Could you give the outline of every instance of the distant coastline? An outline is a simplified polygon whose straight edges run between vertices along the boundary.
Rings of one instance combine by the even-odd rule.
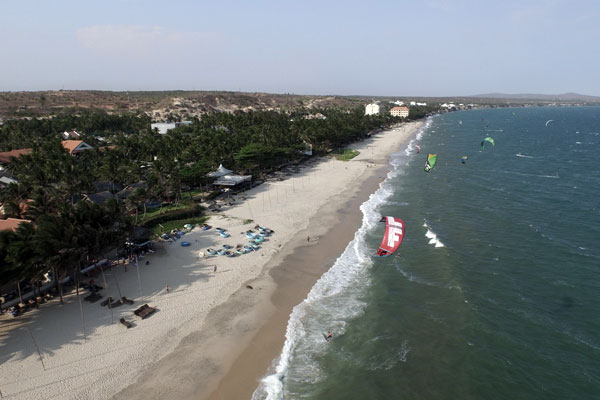
[[[442,103],[477,103],[479,107],[562,106],[600,105],[600,97],[569,93],[554,95],[532,94],[511,94],[493,93],[468,96],[396,96],[350,95],[316,95],[218,91],[186,91],[182,90],[164,91],[120,91],[74,90],[60,90],[56,91],[40,91],[0,92],[0,119],[42,117],[60,113],[77,113],[93,111],[102,111],[113,114],[128,113],[143,113],[157,121],[164,120],[167,115],[188,116],[199,116],[206,113],[269,110],[289,111],[306,108],[310,109],[329,108],[351,108],[373,101],[385,103],[391,101]]]

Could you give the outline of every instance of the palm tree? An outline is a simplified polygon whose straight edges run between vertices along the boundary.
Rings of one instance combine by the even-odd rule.
[[[4,243],[6,255],[5,258],[6,265],[3,266],[4,271],[9,274],[7,282],[13,281],[19,283],[24,280],[34,281],[38,281],[46,271],[43,267],[43,263],[35,247],[32,242],[34,235],[34,228],[32,224],[28,223],[21,223],[13,234],[4,236]],[[19,296],[21,294],[19,289]]]
[[[15,233],[11,231],[0,231],[0,281],[6,284],[20,281],[20,274],[21,270],[19,266],[14,263],[10,258],[9,251],[9,247],[15,240]]]
[[[33,243],[37,250],[39,255],[44,259],[47,266],[52,270],[53,274],[59,294],[61,304],[63,304],[63,297],[62,282],[71,268],[81,260],[83,250],[77,241],[77,236],[73,223],[65,215],[50,215],[46,214],[39,217],[36,222],[35,233],[33,239]]]

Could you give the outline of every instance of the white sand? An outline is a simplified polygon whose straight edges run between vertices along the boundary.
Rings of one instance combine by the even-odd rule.
[[[350,187],[358,185],[369,176],[369,165],[386,165],[389,155],[422,124],[417,121],[377,135],[373,138],[351,146],[362,153],[348,163],[327,157],[302,167],[302,171],[279,181],[268,182],[243,194],[247,199],[231,207],[223,206],[223,212],[209,221],[213,229],[206,231],[195,230],[173,244],[161,243],[157,252],[140,259],[141,294],[135,267],[129,265],[126,273],[122,265],[106,272],[107,285],[101,294],[118,298],[117,282],[122,295],[135,300],[135,305],[123,305],[112,310],[101,306],[99,301],[92,304],[82,301],[86,332],[85,340],[79,303],[75,294],[68,295],[62,307],[56,299],[43,305],[37,310],[15,319],[3,314],[0,321],[0,393],[3,399],[104,399],[112,397],[150,371],[154,363],[173,352],[183,339],[200,330],[209,312],[215,307],[234,300],[236,293],[255,281],[261,281],[261,288],[268,292],[268,268],[263,268],[269,260],[290,253],[298,243],[290,243],[294,235],[307,227],[307,222],[323,205],[336,200],[336,195]],[[197,254],[209,247],[218,248],[224,244],[247,244],[248,240],[241,232],[252,229],[256,223],[276,231],[258,251],[231,258],[215,255],[201,260]],[[132,312],[145,302],[157,308],[157,312],[143,321]],[[178,398],[177,393],[166,394],[148,387],[150,398]],[[227,228],[232,237],[224,239],[216,233],[215,227]],[[135,324],[130,330],[117,322],[121,316]],[[229,350],[216,348],[216,352],[239,351],[232,345]],[[99,275],[95,280],[98,285],[106,286]],[[189,247],[180,246],[181,241],[191,242]],[[243,225],[244,219],[252,219],[254,223]],[[215,371],[220,371],[217,367],[205,366]],[[310,239],[318,240],[318,233]]]

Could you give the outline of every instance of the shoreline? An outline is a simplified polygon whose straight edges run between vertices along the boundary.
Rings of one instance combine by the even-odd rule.
[[[17,319],[2,318],[0,328],[0,390],[5,399],[85,399],[89,398],[140,399],[221,399],[219,388],[244,385],[243,392],[233,392],[225,398],[249,398],[282,347],[286,325],[292,308],[304,299],[314,284],[336,259],[352,238],[362,218],[358,207],[378,187],[378,178],[387,168],[390,154],[412,139],[423,121],[402,124],[347,147],[358,149],[361,153],[351,161],[345,162],[323,157],[299,166],[300,171],[279,181],[269,181],[245,193],[243,198],[210,219],[210,226],[226,228],[231,235],[229,239],[222,238],[212,229],[208,231],[194,230],[184,236],[191,246],[182,248],[178,242],[161,244],[157,252],[140,261],[139,278],[131,265],[129,272],[122,265],[107,271],[102,295],[117,298],[124,295],[135,300],[135,305],[125,305],[109,310],[98,304],[79,303],[75,294],[66,295],[65,305],[58,305],[56,299]],[[276,233],[263,243],[259,251],[232,258],[219,256],[199,257],[207,248],[246,242],[244,231],[252,228],[256,223],[273,229]],[[145,302],[159,310],[144,321],[133,316],[132,312]],[[127,329],[118,322],[120,317],[134,323],[133,329]],[[252,349],[260,350],[261,358],[244,356]],[[339,235],[328,234],[329,229],[340,229]],[[343,214],[343,226],[338,223]]]
[[[218,400],[225,399],[250,399],[260,380],[267,373],[273,362],[279,355],[284,344],[287,325],[292,309],[304,300],[316,282],[332,265],[353,238],[362,221],[362,215],[359,208],[378,187],[380,181],[375,174],[366,179],[362,188],[351,196],[343,206],[334,210],[329,210],[330,217],[344,215],[345,218],[337,221],[323,233],[319,242],[312,245],[298,245],[293,252],[285,258],[279,268],[273,268],[269,272],[277,285],[270,299],[276,311],[264,316],[264,323],[252,337],[246,347],[235,360],[214,391],[207,397],[200,395],[196,399]],[[305,237],[304,232],[299,232],[295,237],[299,242]],[[375,169],[383,174],[387,167]],[[319,220],[319,215],[313,218]]]
[[[261,327],[243,340],[247,345],[237,356],[222,376],[213,378],[218,382],[215,389],[209,392],[201,391],[192,399],[201,400],[249,399],[280,354],[284,344],[287,325],[292,309],[304,300],[316,282],[332,265],[353,238],[362,221],[363,216],[360,207],[379,187],[382,177],[386,176],[389,169],[389,158],[393,152],[400,151],[414,136],[423,123],[417,123],[395,149],[383,154],[383,159],[371,160],[378,168],[366,169],[357,181],[362,184],[360,188],[349,188],[338,195],[349,200],[341,204],[334,203],[322,206],[311,219],[306,229],[297,233],[291,243],[299,243],[281,260],[272,260],[265,266],[276,285],[271,295],[270,301],[275,310],[270,309],[263,315]],[[304,243],[303,240],[309,232],[319,232],[320,240],[316,243]],[[346,218],[340,219],[341,214]]]

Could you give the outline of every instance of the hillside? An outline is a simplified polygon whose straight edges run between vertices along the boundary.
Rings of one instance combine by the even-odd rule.
[[[61,91],[27,92],[0,92],[0,118],[36,116],[50,115],[65,112],[80,112],[86,110],[101,110],[111,113],[121,113],[125,112],[144,113],[159,121],[167,119],[171,116],[178,118],[189,118],[216,111],[227,112],[261,110],[286,110],[304,108],[324,108],[337,107],[348,108],[364,104],[365,101],[358,97],[320,96],[307,96],[288,94],[249,93],[235,92],[170,91],[152,92],[120,92],[98,91]]]
[[[120,92],[85,90],[68,91],[66,90],[36,92],[0,92],[0,119],[31,117],[41,117],[65,113],[80,113],[87,110],[102,111],[118,114],[129,112],[148,115],[155,121],[188,119],[212,112],[226,112],[264,110],[281,110],[285,111],[303,109],[334,108],[349,109],[375,101],[385,106],[390,106],[389,101],[401,100],[407,103],[411,101],[426,102],[430,104],[450,102],[468,104],[474,103],[484,106],[520,106],[554,104],[600,104],[600,97],[588,96],[572,93],[556,95],[490,93],[472,96],[438,97],[406,96],[329,96],[211,91],[154,91]]]

